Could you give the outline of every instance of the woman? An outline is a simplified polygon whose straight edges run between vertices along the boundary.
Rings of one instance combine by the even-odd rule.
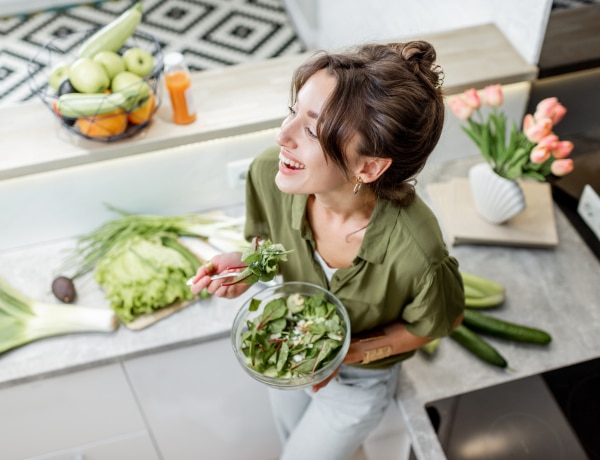
[[[447,335],[460,323],[465,299],[457,261],[448,254],[435,216],[414,191],[414,181],[439,139],[445,117],[440,68],[435,65],[435,49],[427,42],[417,41],[405,43],[365,45],[344,54],[317,53],[295,72],[292,90],[292,106],[276,137],[278,147],[264,152],[254,160],[248,174],[246,236],[268,239],[294,251],[280,267],[284,281],[306,281],[328,288],[344,303],[349,313],[353,335],[350,349],[337,375],[310,390],[290,391],[269,390],[275,419],[283,444],[282,459],[349,459],[381,419],[394,394],[401,362],[430,340]],[[209,275],[240,264],[240,253],[221,254],[199,269],[192,289],[196,294],[205,287],[210,294],[230,298],[241,295],[248,285],[223,286],[223,281],[211,281]]]

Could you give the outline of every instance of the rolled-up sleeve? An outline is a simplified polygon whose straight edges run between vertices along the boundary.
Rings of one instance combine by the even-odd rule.
[[[425,275],[422,281],[420,290],[411,302],[405,306],[402,315],[408,331],[415,335],[430,338],[439,338],[449,335],[457,318],[463,313],[465,300],[462,280],[456,259],[451,256],[447,256],[438,264],[432,267]]]

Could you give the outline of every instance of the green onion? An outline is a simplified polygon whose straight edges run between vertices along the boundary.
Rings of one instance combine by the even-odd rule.
[[[161,234],[171,234],[177,236],[189,236],[209,239],[216,236],[227,239],[231,242],[236,242],[242,250],[250,245],[244,240],[241,228],[241,219],[233,218],[220,213],[188,214],[173,216],[165,216],[138,214],[132,214],[107,205],[109,209],[119,214],[119,218],[107,222],[90,233],[79,238],[74,252],[66,262],[66,270],[75,266],[75,271],[70,279],[74,279],[84,274],[94,270],[97,264],[106,254],[112,248],[134,237],[151,238]]]
[[[52,304],[32,300],[12,287],[6,280],[0,278],[0,353],[25,344],[47,337],[79,332],[111,332],[117,329],[118,325],[117,317],[111,310],[91,307]]]

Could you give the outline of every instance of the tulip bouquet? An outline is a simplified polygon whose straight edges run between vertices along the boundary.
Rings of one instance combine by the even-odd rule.
[[[523,130],[519,129],[514,121],[510,127],[510,131],[507,135],[507,117],[499,108],[503,102],[502,85],[488,85],[483,92],[483,103],[491,108],[487,121],[481,113],[482,102],[476,89],[469,89],[462,94],[448,99],[449,107],[459,119],[468,122],[462,128],[478,147],[485,160],[499,176],[512,180],[526,177],[545,182],[548,175],[564,176],[573,170],[573,160],[568,158],[573,148],[573,143],[569,141],[562,141],[553,132],[553,127],[562,119],[567,109],[554,97],[542,100],[537,106],[534,114],[526,114],[523,121]]]

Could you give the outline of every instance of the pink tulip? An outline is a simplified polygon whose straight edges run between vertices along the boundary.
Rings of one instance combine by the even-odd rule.
[[[499,83],[494,85],[489,85],[484,88],[484,101],[486,105],[493,106],[498,106],[502,105],[503,101],[503,96],[502,87]]]
[[[448,104],[450,108],[457,118],[461,120],[466,120],[470,118],[474,111],[472,107],[468,105],[462,96],[456,96],[449,99]]]
[[[566,113],[566,109],[563,105],[559,103],[557,97],[551,97],[543,100],[536,106],[536,110],[533,117],[537,120],[545,118],[549,118],[552,120],[552,124],[555,125],[560,122]]]
[[[543,163],[550,158],[551,155],[548,147],[537,145],[532,150],[530,154],[530,161],[535,164],[539,164]]]
[[[554,161],[551,165],[551,172],[556,176],[563,176],[569,173],[573,170],[574,166],[572,159],[559,159]]]
[[[466,90],[463,94],[463,96],[465,101],[471,108],[475,110],[480,108],[481,104],[481,102],[479,96],[477,92],[474,88],[470,88],[472,89]]]
[[[538,146],[546,147],[551,151],[553,151],[558,147],[559,139],[557,135],[551,133],[544,137],[539,141]]]
[[[531,114],[527,114],[524,119],[524,132],[527,138],[532,142],[536,143],[548,135],[552,133],[552,122],[550,118],[543,118],[538,120],[534,118]]]
[[[558,141],[555,148],[551,149],[554,157],[558,159],[563,159],[570,155],[575,145],[570,141]]]

